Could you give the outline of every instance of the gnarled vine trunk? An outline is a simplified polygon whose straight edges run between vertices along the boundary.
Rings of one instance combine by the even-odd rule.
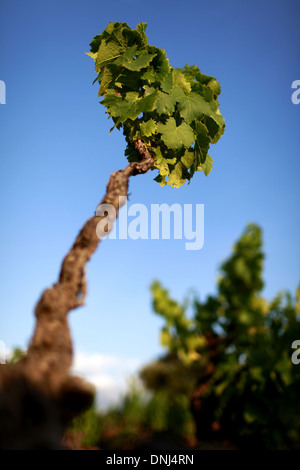
[[[61,440],[65,425],[70,419],[83,411],[91,405],[93,400],[93,388],[81,379],[70,374],[73,352],[67,316],[71,310],[83,305],[86,294],[85,266],[95,251],[100,240],[96,231],[97,225],[105,216],[94,216],[88,220],[82,228],[69,252],[63,260],[58,282],[44,291],[35,308],[36,323],[34,333],[26,357],[19,363],[12,365],[2,365],[0,369],[0,449],[52,449],[61,448]],[[146,173],[153,165],[153,158],[142,141],[138,140],[133,143],[140,158],[139,162],[132,162],[124,169],[113,173],[108,182],[105,195],[100,204],[109,204],[113,206],[117,216],[119,209],[119,196],[127,196],[130,176]]]

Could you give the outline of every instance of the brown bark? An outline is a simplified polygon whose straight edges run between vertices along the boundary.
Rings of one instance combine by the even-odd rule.
[[[11,414],[14,406],[18,409],[24,386],[27,394],[30,389],[33,395],[40,393],[43,399],[52,401],[50,407],[46,403],[53,417],[53,407],[59,407],[58,416],[67,418],[75,415],[91,404],[93,393],[91,386],[87,384],[79,378],[70,375],[70,369],[72,362],[72,344],[67,317],[69,311],[83,305],[86,294],[85,266],[95,251],[100,241],[96,232],[97,225],[105,216],[99,216],[95,215],[88,220],[79,233],[73,245],[63,261],[58,281],[50,288],[45,290],[35,308],[36,323],[34,333],[25,360],[13,366],[5,366],[0,368],[0,398],[10,409]],[[118,216],[119,208],[119,196],[127,196],[130,176],[146,173],[153,165],[153,158],[142,141],[138,140],[134,143],[136,151],[140,157],[140,161],[131,163],[122,170],[112,173],[108,182],[105,195],[100,204],[109,204],[113,206]],[[8,398],[7,392],[11,397],[15,394],[18,398],[19,404]],[[0,434],[5,428],[0,425]],[[21,426],[17,419],[16,426]],[[1,445],[1,433],[0,435],[0,449]]]

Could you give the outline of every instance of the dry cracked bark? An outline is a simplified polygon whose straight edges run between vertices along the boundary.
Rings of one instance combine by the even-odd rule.
[[[93,390],[91,386],[78,377],[70,375],[70,368],[72,364],[72,345],[67,316],[71,310],[83,305],[86,291],[85,266],[97,248],[100,241],[96,231],[98,223],[106,216],[95,215],[88,220],[82,228],[70,250],[63,260],[58,282],[44,291],[35,308],[36,323],[34,333],[26,357],[21,363],[0,367],[0,448],[59,448],[65,422],[92,404]],[[142,141],[138,139],[134,144],[141,161],[131,163],[125,168],[112,174],[107,185],[106,193],[100,204],[109,204],[113,206],[117,217],[119,209],[119,196],[127,196],[130,176],[146,173],[153,165],[153,158]]]

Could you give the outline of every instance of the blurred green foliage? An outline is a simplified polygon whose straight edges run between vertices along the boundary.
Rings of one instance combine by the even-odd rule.
[[[22,361],[26,358],[26,351],[25,351],[20,348],[16,347],[17,348],[14,348],[8,362],[10,364],[14,364],[18,363]]]
[[[259,227],[251,223],[234,246],[232,256],[222,264],[217,296],[209,296],[204,302],[194,298],[192,303],[193,315],[189,318],[187,314],[188,307],[186,303],[182,305],[170,298],[169,293],[156,280],[152,285],[154,311],[165,319],[165,323],[161,333],[161,342],[188,370],[198,365],[197,380],[192,393],[192,409],[197,425],[197,434],[200,439],[211,434],[218,435],[232,440],[242,446],[253,445],[264,448],[276,449],[299,447],[300,437],[300,365],[294,365],[291,360],[293,340],[300,339],[299,305],[300,295],[299,287],[294,297],[288,292],[279,293],[274,300],[269,302],[260,295],[263,285],[262,275],[264,255],[262,249],[262,235]],[[146,384],[156,390],[161,389],[155,381],[161,374],[159,370],[146,368],[143,374]]]
[[[161,333],[161,341],[168,351],[165,356],[143,368],[140,375],[147,392],[132,384],[131,389],[119,405],[104,412],[89,411],[77,421],[77,429],[84,430],[85,444],[106,449],[126,449],[134,448],[151,439],[152,434],[165,432],[181,438],[184,443],[195,444],[195,434],[202,443],[230,441],[235,447],[257,449],[300,449],[300,365],[293,364],[291,357],[294,351],[291,346],[294,340],[300,339],[300,288],[293,297],[289,292],[281,292],[270,302],[261,295],[263,267],[262,233],[258,226],[252,224],[247,226],[244,232],[233,248],[233,253],[221,266],[217,293],[203,301],[196,297],[181,304],[170,296],[157,280],[151,285],[154,311],[165,320]]]
[[[194,436],[195,431],[193,419],[189,409],[189,398],[185,395],[177,395],[170,401],[168,392],[163,389],[152,395],[147,394],[143,389],[132,382],[129,390],[118,405],[110,407],[107,411],[98,410],[94,407],[79,417],[74,420],[70,429],[72,433],[79,434],[81,445],[88,448],[92,447],[96,447],[104,449],[131,449],[143,444],[149,440],[154,433],[167,433],[173,436],[180,437],[184,435],[186,438]]]
[[[102,421],[99,413],[94,403],[92,407],[74,419],[70,427],[69,432],[75,435],[79,435],[79,445],[87,448],[96,447],[99,445],[99,441],[102,431]]]

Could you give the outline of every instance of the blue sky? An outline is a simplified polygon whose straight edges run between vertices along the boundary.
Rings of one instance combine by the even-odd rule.
[[[153,181],[154,173],[131,178],[129,204],[142,203],[148,206],[155,203],[205,204],[205,242],[202,251],[186,251],[181,240],[104,240],[88,266],[88,295],[85,306],[69,315],[76,350],[89,354],[113,355],[147,361],[161,353],[158,334],[161,322],[152,312],[149,285],[157,277],[179,301],[192,289],[198,290],[201,298],[214,291],[219,265],[230,253],[233,244],[249,221],[257,223],[263,228],[266,257],[264,295],[270,299],[281,289],[295,290],[299,280],[299,207],[300,106],[292,103],[292,81],[300,79],[299,4],[298,0],[244,2],[236,0],[207,2],[202,0],[170,1],[147,1],[125,0],[112,2],[72,0],[0,0],[0,79],[6,83],[6,105],[0,105],[0,197],[1,229],[0,236],[1,276],[0,291],[1,299],[0,338],[10,348],[17,345],[26,348],[33,329],[33,308],[42,291],[56,281],[61,262],[82,225],[94,212],[103,195],[110,173],[126,166],[124,137],[116,130],[109,136],[110,124],[97,96],[97,85],[91,86],[95,76],[93,61],[85,54],[93,37],[102,32],[110,21],[126,21],[133,29],[139,21],[148,22],[147,32],[149,43],[165,49],[172,66],[181,68],[186,63],[198,65],[203,73],[215,76],[221,83],[220,109],[226,120],[225,135],[210,151],[215,167],[207,178],[200,173],[180,189],[162,188]]]

